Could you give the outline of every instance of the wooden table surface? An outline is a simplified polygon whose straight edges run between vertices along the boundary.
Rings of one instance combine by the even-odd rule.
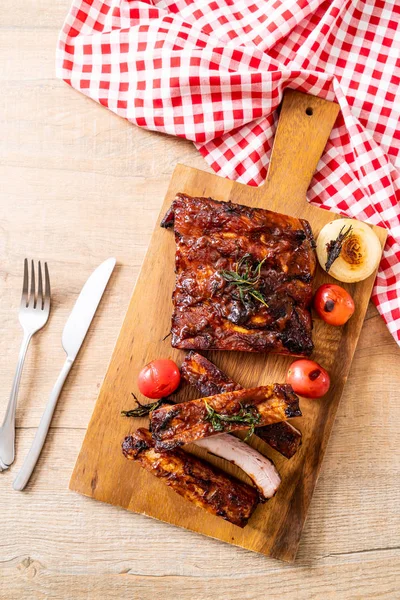
[[[400,426],[400,352],[374,307],[370,306],[312,504],[295,565],[289,565],[90,500],[68,491],[68,482],[173,168],[179,162],[207,170],[206,164],[190,143],[135,128],[54,78],[54,53],[57,34],[68,8],[69,0],[40,0],[34,3],[16,2],[3,6],[0,22],[0,156],[0,318],[2,333],[0,340],[1,418],[7,402],[22,333],[17,318],[24,256],[49,261],[52,286],[52,312],[47,327],[33,338],[23,375],[17,414],[17,460],[11,469],[0,475],[0,600],[71,599],[76,600],[155,599],[205,600],[218,598],[247,600],[400,599]],[[63,325],[86,277],[102,260],[113,254],[119,261],[103,301],[61,397],[40,462],[25,493],[13,492],[11,484],[32,441],[49,393],[65,357],[60,342]]]

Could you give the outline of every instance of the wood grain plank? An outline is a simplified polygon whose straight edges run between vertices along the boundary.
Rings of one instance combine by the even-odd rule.
[[[55,0],[51,3],[47,0],[37,0],[32,4],[26,3],[22,0],[16,0],[9,10],[3,10],[0,27],[4,29],[13,29],[16,34],[20,34],[20,29],[34,29],[37,34],[50,28],[57,32],[61,29],[63,23],[70,5],[69,0]],[[23,35],[21,35],[21,41],[23,41]],[[36,44],[39,46],[39,39]]]
[[[73,597],[88,600],[106,600],[140,598],[140,600],[151,600],[156,596],[189,600],[200,598],[204,600],[214,600],[217,596],[236,600],[264,600],[266,592],[264,587],[268,587],[268,597],[272,600],[280,598],[296,598],[296,600],[319,600],[323,597],[345,600],[393,600],[397,598],[400,563],[399,553],[386,552],[387,567],[382,572],[383,560],[367,560],[363,563],[344,565],[340,568],[340,578],[337,567],[322,566],[311,570],[299,569],[295,572],[277,571],[268,574],[268,584],[264,575],[256,576],[241,572],[217,578],[201,576],[159,575],[146,577],[134,571],[125,573],[96,575],[92,574],[73,574],[66,572],[56,574],[38,561],[26,558],[18,562],[14,561],[6,567],[5,578],[2,585],[8,600],[20,600],[29,584],[30,600],[42,600],[47,597],[56,600],[65,600],[67,596],[60,590],[73,590]]]

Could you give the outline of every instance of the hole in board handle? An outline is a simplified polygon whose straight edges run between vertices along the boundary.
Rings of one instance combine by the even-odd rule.
[[[308,107],[305,112],[307,112],[305,113],[309,116],[312,116],[313,114],[313,109],[310,107]]]

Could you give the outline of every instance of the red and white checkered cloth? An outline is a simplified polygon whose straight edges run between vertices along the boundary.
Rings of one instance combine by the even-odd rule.
[[[265,179],[276,123],[276,110],[287,87],[339,102],[342,109],[308,193],[309,200],[318,206],[388,228],[389,235],[373,294],[373,299],[396,341],[400,344],[400,209],[398,202],[400,183],[400,2],[394,0],[74,0],[60,35],[57,52],[57,75],[72,86],[136,125],[192,140],[208,163],[218,174],[251,185],[261,185]]]

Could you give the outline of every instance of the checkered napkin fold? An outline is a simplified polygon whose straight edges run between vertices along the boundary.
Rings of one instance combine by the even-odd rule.
[[[57,75],[73,87],[136,125],[192,140],[207,162],[218,174],[251,185],[261,185],[265,179],[276,123],[276,110],[287,87],[339,102],[341,111],[308,193],[309,201],[324,208],[386,228],[388,238],[373,293],[373,300],[396,341],[400,344],[400,210],[398,202],[400,176],[400,3],[393,0],[74,0],[59,37],[57,52]]]

